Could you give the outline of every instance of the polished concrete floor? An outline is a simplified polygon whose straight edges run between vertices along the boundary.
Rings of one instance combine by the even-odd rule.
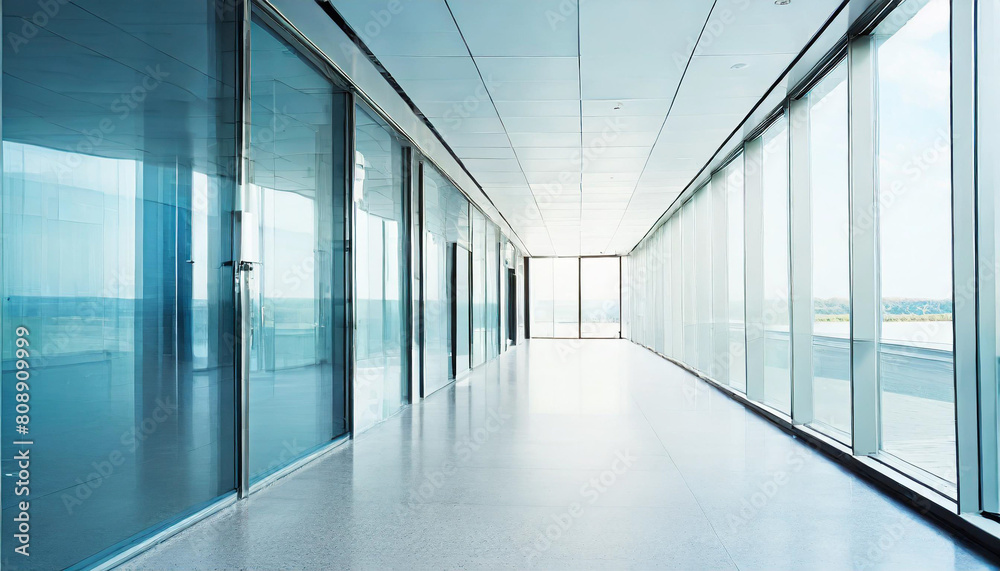
[[[993,565],[953,537],[676,366],[627,341],[534,341],[514,350],[366,432],[352,442],[125,564],[126,569],[544,568],[593,569],[620,568],[717,569],[989,569]]]

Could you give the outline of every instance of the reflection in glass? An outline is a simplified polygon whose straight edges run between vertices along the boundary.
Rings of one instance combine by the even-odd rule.
[[[582,315],[581,336],[585,338],[618,338],[620,333],[620,258],[612,257],[610,258],[580,258],[581,317]]]
[[[231,232],[234,197],[235,53],[224,39],[236,37],[230,15],[193,3],[165,3],[154,10],[124,2],[79,0],[58,3],[59,13],[15,49],[3,49],[3,224],[2,259],[3,362],[2,427],[3,569],[60,569],[93,559],[153,527],[178,520],[235,489],[233,326],[235,322]],[[15,425],[15,328],[29,329],[31,473],[30,496],[16,496]],[[31,532],[30,559],[14,553],[15,514],[19,500],[30,501]],[[20,24],[45,15],[37,2],[4,2],[4,23]],[[152,34],[153,29],[184,30],[175,34]]]
[[[355,212],[355,310],[356,314],[354,399],[355,429],[361,431],[395,413],[409,400],[405,344],[408,319],[406,314],[407,278],[404,267],[408,250],[405,241],[406,234],[404,161],[402,144],[387,125],[359,106],[356,112],[356,155],[354,199]]]
[[[809,173],[812,220],[813,395],[815,424],[849,444],[851,431],[850,296],[849,235],[849,167],[847,60],[840,62],[808,95],[809,145]]]
[[[253,298],[250,315],[250,352],[246,362],[250,373],[250,473],[253,480],[264,476],[347,431],[344,402],[346,370],[335,367],[335,335],[342,344],[343,328],[334,324],[334,170],[334,92],[329,80],[275,34],[255,21],[252,26],[251,87],[250,183],[243,227],[244,258],[251,259],[259,246],[259,262],[251,273]]]
[[[787,414],[791,414],[791,362],[789,295],[789,227],[788,132],[786,119],[781,118],[763,134],[762,179],[762,198],[763,294],[764,360],[764,402],[769,405]]]
[[[949,2],[945,0],[906,0],[875,30],[878,96],[878,174],[880,270],[882,320],[879,349],[881,443],[884,450],[947,481],[956,482],[952,306],[950,92]]]
[[[455,186],[434,167],[428,163],[424,163],[423,171],[424,175],[423,188],[425,237],[424,246],[424,337],[423,358],[425,394],[438,390],[455,377],[453,349],[456,345],[455,332],[456,323],[454,306],[457,292],[452,281],[452,273],[455,269],[453,260],[459,243],[468,245],[468,202]],[[464,334],[466,359],[464,370],[468,368],[468,332]],[[468,274],[466,262],[465,280],[466,284],[462,292],[468,293]],[[466,309],[465,328],[469,327],[467,315],[468,299],[462,304]],[[467,256],[467,250],[460,248],[462,254]]]

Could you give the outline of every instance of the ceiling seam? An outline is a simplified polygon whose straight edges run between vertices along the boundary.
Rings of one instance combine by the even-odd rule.
[[[612,245],[620,230],[625,217],[628,216],[629,208],[634,197],[645,170],[648,166],[654,149],[662,134],[671,112],[684,82],[686,75],[707,27],[711,20],[717,6],[718,0],[713,0],[712,6],[694,44],[671,100],[669,107],[648,154],[625,208],[623,215],[605,249],[606,250]]]
[[[489,88],[486,83],[475,57],[472,53],[467,41],[450,5],[448,0],[442,0],[448,10],[451,17],[476,70],[481,82],[502,126],[504,130],[504,134],[507,139],[529,191],[536,208],[541,218],[553,252],[555,251],[554,245],[552,241],[552,237],[545,219],[541,212],[536,198],[522,166],[516,150],[510,139],[509,133],[506,126],[503,121]],[[489,198],[485,190],[481,191]],[[505,220],[507,218],[501,213]],[[524,248],[528,249],[527,244]],[[497,209],[499,213],[499,207]]]

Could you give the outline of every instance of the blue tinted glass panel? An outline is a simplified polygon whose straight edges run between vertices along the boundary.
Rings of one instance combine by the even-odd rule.
[[[191,2],[145,3],[81,0],[55,3],[59,9],[27,42],[3,50],[2,338],[3,342],[3,569],[59,569],[96,557],[152,528],[175,520],[234,490],[234,280],[231,267],[235,104],[235,26],[225,19],[236,14]],[[14,440],[16,328],[28,328],[30,376],[30,495],[15,496]],[[13,553],[15,500],[30,500],[30,559]],[[36,2],[4,2],[4,26],[43,14]]]
[[[336,299],[343,283],[334,284],[339,257],[335,231],[344,215],[334,197],[344,192],[343,184],[336,184],[334,157],[343,154],[344,133],[335,113],[344,113],[343,94],[336,92],[328,79],[285,42],[255,20],[251,32],[251,91],[250,180],[243,224],[244,259],[257,261],[251,273],[250,350],[246,360],[250,376],[250,478],[261,478],[347,431],[344,402],[345,372],[337,360],[343,341],[342,315],[336,312]]]

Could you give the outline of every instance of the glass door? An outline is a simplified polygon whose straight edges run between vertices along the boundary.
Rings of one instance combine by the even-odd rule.
[[[252,261],[248,285],[251,294],[244,334],[250,335],[246,366],[249,371],[249,470],[251,479],[262,478],[347,431],[345,402],[346,372],[343,366],[344,314],[340,305],[343,301],[343,274],[335,268],[343,263],[343,236],[336,233],[344,218],[342,199],[335,201],[335,194],[345,192],[335,172],[336,143],[345,139],[335,112],[344,113],[345,100],[324,75],[276,34],[255,20],[252,27],[250,168],[243,224],[243,259]]]
[[[528,280],[530,311],[530,333],[532,338],[581,338],[581,279],[581,258],[531,258],[529,264]],[[617,264],[617,258],[613,258]]]

